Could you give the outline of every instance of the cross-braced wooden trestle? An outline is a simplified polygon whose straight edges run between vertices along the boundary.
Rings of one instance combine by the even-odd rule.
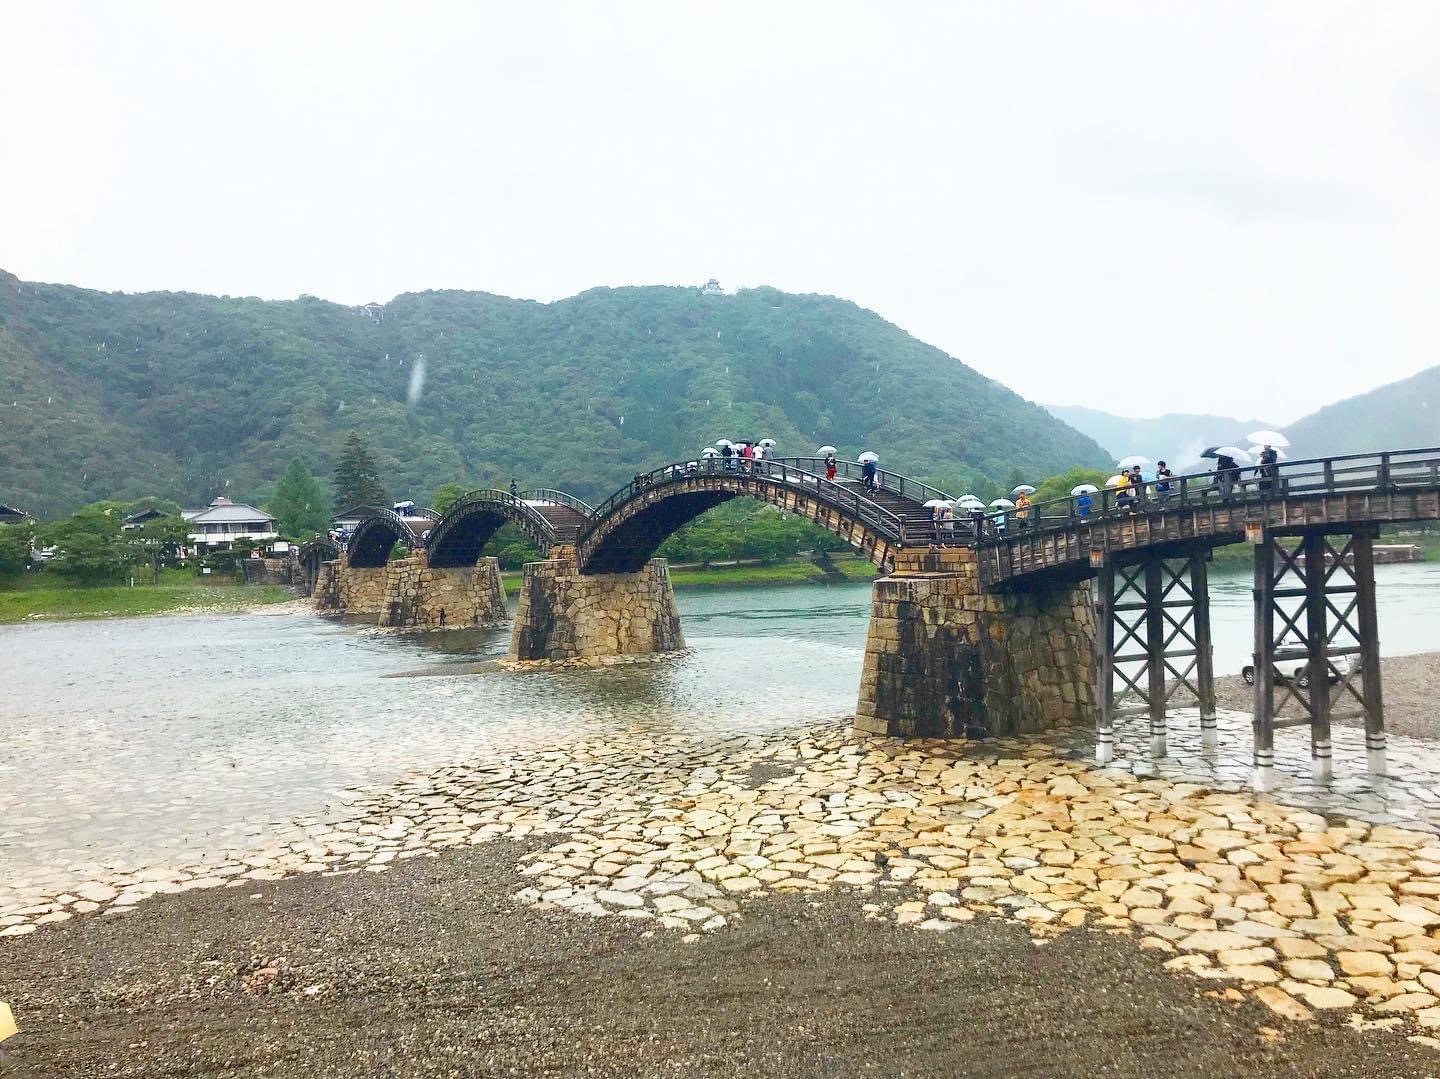
[[[1167,751],[1166,727],[1168,707],[1178,694],[1199,704],[1204,745],[1215,746],[1216,728],[1206,551],[1175,557],[1156,551],[1128,564],[1102,566],[1097,583],[1097,613],[1102,633],[1099,660],[1101,703],[1098,722],[1096,754],[1098,763],[1110,763],[1114,752],[1114,720],[1124,714],[1149,714],[1152,757],[1164,757]]]
[[[1264,788],[1273,784],[1275,728],[1310,725],[1313,775],[1319,780],[1332,777],[1331,723],[1334,718],[1364,718],[1369,767],[1378,773],[1385,770],[1385,745],[1373,571],[1373,530],[1334,532],[1312,528],[1288,537],[1264,533],[1255,547],[1254,580],[1255,634],[1254,669],[1254,757],[1256,785]],[[1296,704],[1290,717],[1280,718],[1289,703]]]

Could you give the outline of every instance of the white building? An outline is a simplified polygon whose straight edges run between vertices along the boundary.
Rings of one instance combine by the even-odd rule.
[[[231,547],[235,541],[243,539],[262,545],[277,539],[276,520],[265,512],[245,504],[236,504],[222,496],[214,499],[207,508],[199,511],[187,511],[183,515],[190,525],[189,542],[201,553]]]

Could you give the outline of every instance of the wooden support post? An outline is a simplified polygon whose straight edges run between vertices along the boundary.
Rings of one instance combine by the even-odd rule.
[[[1162,582],[1161,578],[1162,558],[1153,553],[1147,556],[1144,568],[1145,646],[1148,682],[1147,689],[1150,725],[1150,752],[1153,759],[1164,758],[1167,753],[1165,634]]]
[[[1193,605],[1194,646],[1196,650],[1196,681],[1203,748],[1217,748],[1218,734],[1214,683],[1213,646],[1211,636],[1207,554],[1198,552],[1189,559],[1190,580]]]
[[[1383,775],[1387,768],[1386,749],[1376,603],[1373,552],[1373,533],[1355,535],[1353,546],[1361,666],[1363,704],[1365,715],[1367,762],[1371,772]]]
[[[1331,737],[1331,700],[1326,623],[1326,536],[1318,531],[1307,531],[1302,538],[1305,581],[1305,632],[1307,656],[1309,710],[1311,714],[1312,771],[1316,781],[1327,782],[1333,777]]]
[[[1274,623],[1273,590],[1274,540],[1266,534],[1254,547],[1253,603],[1254,607],[1254,672],[1253,741],[1254,784],[1258,790],[1267,790],[1274,786],[1274,737],[1273,633]]]
[[[1096,583],[1096,615],[1100,629],[1097,679],[1100,698],[1100,706],[1097,713],[1096,750],[1096,762],[1100,765],[1110,764],[1114,757],[1114,664],[1115,642],[1114,616],[1115,568],[1108,562],[1100,568]]]

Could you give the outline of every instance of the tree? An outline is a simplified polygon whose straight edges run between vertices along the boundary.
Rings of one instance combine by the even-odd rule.
[[[130,547],[130,558],[133,562],[148,564],[158,579],[160,569],[166,565],[173,565],[178,559],[181,551],[189,542],[190,524],[179,515],[156,518],[146,522],[140,528],[124,530],[122,537]]]
[[[82,508],[69,518],[44,526],[39,533],[41,542],[57,549],[52,565],[58,571],[85,578],[114,577],[123,572],[132,562],[132,551],[121,530],[127,506],[116,502],[97,502]]]
[[[357,505],[388,506],[389,499],[380,481],[377,466],[369,449],[354,430],[347,437],[342,453],[335,469],[335,490],[334,507],[338,512]]]
[[[330,524],[330,515],[324,492],[318,480],[308,472],[299,457],[292,460],[277,486],[267,509],[277,518],[278,531],[288,539],[303,539],[324,532]]]
[[[0,525],[0,575],[10,575],[17,574],[27,568],[34,535],[34,523],[27,520],[19,523]]]
[[[1076,467],[1064,473],[1046,478],[1038,485],[1036,493],[1031,496],[1035,503],[1067,497],[1075,486],[1086,483],[1103,488],[1106,479],[1110,474],[1108,470],[1098,470]]]
[[[471,488],[463,484],[451,482],[445,484],[438,488],[431,499],[430,508],[443,515]]]

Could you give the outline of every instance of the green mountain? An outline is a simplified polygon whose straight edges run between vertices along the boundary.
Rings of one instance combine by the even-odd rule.
[[[851,302],[761,288],[726,296],[666,287],[597,289],[549,304],[454,290],[400,295],[384,306],[348,307],[308,297],[283,302],[177,293],[121,294],[26,282],[0,272],[0,497],[47,518],[99,498],[156,495],[194,504],[222,491],[236,500],[263,501],[294,455],[327,478],[347,432],[356,429],[373,447],[390,494],[423,501],[445,481],[557,487],[590,499],[603,497],[635,473],[696,452],[719,437],[774,437],[782,453],[805,454],[828,442],[849,456],[873,448],[887,468],[958,485],[982,478],[1037,477],[1107,457],[1095,443],[1007,389]]]
[[[1096,441],[1109,452],[1112,461],[1137,453],[1153,460],[1165,460],[1174,467],[1195,462],[1205,447],[1228,443],[1246,447],[1245,435],[1253,431],[1274,428],[1272,424],[1258,420],[1238,420],[1234,418],[1200,414],[1175,413],[1151,418],[1120,416],[1080,406],[1046,405],[1049,412]]]
[[[1386,449],[1430,448],[1440,446],[1440,365],[1425,370],[1414,376],[1338,402],[1316,411],[1284,429],[1292,444],[1289,454],[1293,459],[1370,452]]]

